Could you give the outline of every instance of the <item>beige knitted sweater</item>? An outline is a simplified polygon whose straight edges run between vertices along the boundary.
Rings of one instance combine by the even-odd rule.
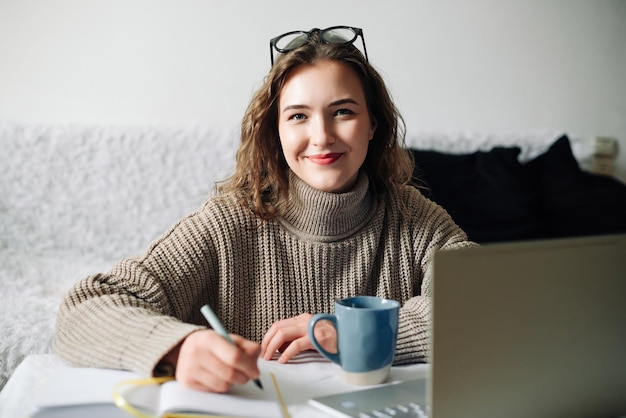
[[[229,331],[259,342],[273,322],[303,313],[333,312],[334,299],[357,295],[376,295],[401,301],[400,324],[395,363],[425,361],[428,355],[431,273],[429,258],[436,249],[471,245],[465,235],[442,208],[425,198],[417,189],[407,186],[397,195],[371,193],[367,176],[361,175],[353,191],[340,195],[315,190],[292,174],[290,205],[284,217],[262,223],[231,194],[212,196],[200,209],[180,221],[151,245],[145,254],[120,261],[108,273],[92,275],[79,282],[69,291],[59,309],[53,347],[56,353],[74,365],[129,369],[149,376],[162,356],[193,331],[208,326],[200,312],[201,305],[210,304]],[[398,198],[410,209],[411,216],[403,217],[398,209]]]

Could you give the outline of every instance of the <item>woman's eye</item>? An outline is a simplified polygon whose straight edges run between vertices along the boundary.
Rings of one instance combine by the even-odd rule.
[[[307,117],[304,114],[300,113],[298,114],[296,114],[290,115],[288,119],[290,120],[294,120],[299,121],[299,120],[303,120]]]
[[[338,109],[335,113],[336,116],[342,116],[349,115],[353,115],[354,113],[352,110],[348,109]]]

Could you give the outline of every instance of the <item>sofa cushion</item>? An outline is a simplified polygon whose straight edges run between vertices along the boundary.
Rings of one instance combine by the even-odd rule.
[[[425,194],[446,209],[458,225],[465,230],[471,240],[481,243],[539,238],[543,229],[538,214],[538,203],[528,180],[526,171],[518,159],[520,149],[516,147],[497,147],[490,150],[458,155],[426,150],[411,149],[415,162],[414,176],[428,187]]]
[[[580,236],[626,232],[626,185],[614,178],[582,171],[572,153],[569,138],[564,134],[544,153],[526,164],[527,173],[535,188],[541,203],[541,216],[545,221],[546,235],[553,237]]]

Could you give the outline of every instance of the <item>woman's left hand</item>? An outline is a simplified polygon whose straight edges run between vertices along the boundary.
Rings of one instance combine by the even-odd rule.
[[[287,362],[300,352],[315,349],[308,336],[308,332],[309,322],[313,315],[308,313],[304,313],[294,317],[274,322],[265,335],[261,344],[261,357],[267,360],[271,360],[276,351],[282,352],[277,362],[282,363]],[[320,321],[315,328],[315,336],[320,345],[330,352],[336,352],[336,334],[334,328],[326,321]]]

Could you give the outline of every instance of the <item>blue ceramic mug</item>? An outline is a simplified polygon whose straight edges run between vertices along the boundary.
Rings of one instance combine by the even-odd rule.
[[[308,335],[313,345],[322,355],[341,366],[346,381],[355,384],[366,385],[382,383],[387,379],[396,349],[399,311],[400,305],[398,301],[371,296],[356,296],[335,301],[335,314],[322,313],[314,315],[309,322]],[[323,320],[329,321],[335,329],[337,334],[337,353],[332,353],[323,348],[316,339],[314,331],[317,323]]]

